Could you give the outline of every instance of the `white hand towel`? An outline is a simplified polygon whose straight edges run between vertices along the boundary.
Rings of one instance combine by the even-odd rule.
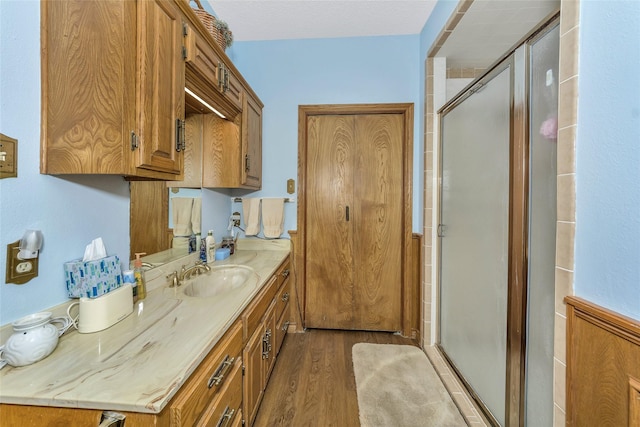
[[[265,237],[270,238],[279,238],[283,232],[284,222],[284,198],[270,198],[268,199],[263,199],[262,204],[262,212],[263,232]]]
[[[192,233],[191,221],[192,215],[193,198],[181,198],[177,197],[171,199],[172,204],[173,222],[173,236],[190,236]]]
[[[258,234],[260,230],[260,198],[243,198],[242,201],[243,207],[243,211],[245,227],[245,236],[253,236]]]
[[[201,234],[201,214],[202,198],[194,198],[192,207],[191,216],[191,224],[193,232],[196,236]]]

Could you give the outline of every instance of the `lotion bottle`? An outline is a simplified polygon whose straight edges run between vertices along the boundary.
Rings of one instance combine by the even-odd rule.
[[[145,282],[144,271],[142,267],[142,262],[139,256],[146,255],[146,253],[135,253],[136,258],[134,264],[134,277],[136,282],[137,288],[137,294],[138,300],[143,300],[146,296],[146,286]]]
[[[211,263],[215,261],[215,245],[216,245],[214,236],[213,235],[213,230],[209,230],[207,236],[205,240],[206,244],[206,261],[207,263]]]

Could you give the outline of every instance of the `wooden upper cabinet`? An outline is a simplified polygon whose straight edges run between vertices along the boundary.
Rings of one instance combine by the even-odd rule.
[[[41,1],[42,95],[41,174],[113,174],[170,180],[181,178],[183,155],[176,148],[176,138],[182,135],[181,126],[184,115],[184,62],[182,58],[182,16],[175,2],[154,0],[124,1]]]
[[[242,100],[243,86],[233,70],[231,70],[223,58],[223,55],[214,48],[214,42],[209,36],[202,33],[193,25],[186,25],[184,29],[186,44],[186,87],[201,99],[220,113],[226,119],[233,121],[242,109]],[[208,113],[212,111],[194,99],[188,98],[187,112],[197,112]]]
[[[242,160],[244,164],[241,167],[241,185],[253,188],[261,188],[262,166],[262,104],[251,96],[247,95],[244,99],[243,109],[242,132]]]
[[[137,152],[136,167],[161,171],[179,175],[182,169],[183,131],[185,74],[183,52],[183,18],[174,2],[163,0],[139,0],[138,5],[138,54],[137,83],[138,95],[137,106],[139,147]]]
[[[222,119],[212,114],[205,115],[203,122],[202,142],[203,146],[202,173],[202,186],[210,188],[238,188],[261,189],[262,165],[262,104],[246,91],[244,94],[242,114],[232,121]]]

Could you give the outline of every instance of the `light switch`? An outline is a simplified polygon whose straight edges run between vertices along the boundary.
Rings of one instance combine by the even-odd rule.
[[[287,192],[288,194],[292,194],[295,193],[295,180],[291,179],[287,180]]]
[[[0,134],[0,179],[2,178],[17,177],[17,140],[9,137],[3,134]]]

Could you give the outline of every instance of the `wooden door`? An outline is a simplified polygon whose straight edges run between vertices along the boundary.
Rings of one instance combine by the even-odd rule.
[[[344,114],[310,116],[307,120],[306,170],[305,273],[306,291],[306,327],[397,331],[402,329],[403,250],[405,240],[404,165],[405,117],[401,114]]]
[[[403,118],[398,113],[356,116],[355,127],[358,147],[354,165],[353,194],[351,221],[353,225],[354,291],[352,297],[355,324],[359,323],[358,328],[396,331],[401,329],[402,235],[402,183],[403,179],[402,158]]]
[[[172,2],[155,0],[149,1],[143,0],[138,3],[138,90],[139,152],[136,161],[136,167],[173,173],[180,176],[182,169],[182,151],[176,151],[176,141],[178,129],[177,120],[184,120],[184,90],[185,78],[184,61],[182,56],[183,36],[182,17],[176,5]]]

